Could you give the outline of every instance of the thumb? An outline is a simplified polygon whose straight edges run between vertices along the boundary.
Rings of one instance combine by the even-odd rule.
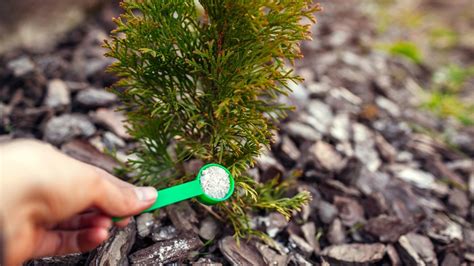
[[[131,185],[124,186],[111,181],[109,178],[101,178],[99,182],[94,204],[96,206],[103,212],[108,215],[118,217],[125,217],[135,215],[149,207],[156,201],[157,195],[157,190],[152,187],[139,187]]]

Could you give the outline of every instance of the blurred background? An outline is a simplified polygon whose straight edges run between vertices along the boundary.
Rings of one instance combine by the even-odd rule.
[[[354,13],[361,13],[371,20],[371,28],[377,36],[369,48],[389,53],[394,56],[403,57],[427,69],[432,76],[431,83],[424,87],[427,91],[424,107],[443,117],[453,117],[465,124],[474,124],[473,108],[474,97],[471,92],[474,61],[474,3],[470,0],[445,1],[440,0],[365,0],[354,3]],[[51,0],[38,1],[32,0],[3,0],[0,4],[0,54],[20,48],[30,51],[43,51],[54,49],[56,43],[67,38],[65,34],[87,19],[100,17],[102,23],[108,31],[113,26],[109,18],[119,13],[118,1],[106,0],[63,1]],[[323,4],[330,3],[332,1],[322,1]],[[325,14],[330,15],[330,10],[326,10]],[[357,25],[351,30],[358,31]],[[341,4],[335,0],[334,5]]]
[[[325,264],[323,262],[396,265],[474,265],[474,0],[320,0],[323,10],[317,14],[318,22],[312,29],[313,40],[302,43],[303,59],[296,62],[295,71],[305,79],[302,84],[293,84],[294,93],[281,101],[297,106],[280,125],[271,149],[259,158],[257,166],[248,172],[255,180],[266,181],[276,177],[294,180],[291,191],[309,190],[314,200],[289,222],[276,213],[258,213],[252,222],[257,230],[266,231],[278,244],[276,248],[261,242],[242,243],[239,249],[226,230],[200,207],[192,204],[169,209],[156,217],[143,217],[137,242],[127,245],[120,236],[110,239],[124,245],[122,249],[101,248],[88,256],[77,254],[68,258],[68,263],[103,262],[115,257],[140,261],[149,251],[151,243],[160,246],[177,237],[182,228],[192,229],[188,236],[197,235],[207,241],[204,247],[192,242],[192,248],[179,250],[179,254],[163,255],[160,262],[183,261],[228,263],[246,259],[249,265],[275,261],[277,265]],[[0,141],[22,137],[37,138],[53,144],[69,155],[113,172],[134,156],[133,151],[137,144],[127,134],[123,114],[115,109],[121,105],[115,95],[105,89],[118,79],[104,70],[113,60],[103,56],[105,50],[100,46],[114,27],[111,18],[121,13],[117,1],[97,0],[0,0]],[[191,254],[199,245],[201,252]]]

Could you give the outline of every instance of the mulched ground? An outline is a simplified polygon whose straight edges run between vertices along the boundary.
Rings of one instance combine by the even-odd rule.
[[[474,129],[450,120],[441,120],[415,107],[420,103],[418,92],[428,83],[432,73],[428,68],[390,57],[371,48],[377,37],[373,21],[361,12],[354,1],[321,1],[325,9],[313,31],[314,41],[303,44],[304,59],[297,64],[297,72],[305,78],[305,83],[295,86],[293,96],[281,99],[298,107],[281,125],[272,149],[259,158],[258,168],[249,171],[257,179],[263,181],[279,176],[283,178],[298,177],[294,190],[309,190],[313,197],[312,202],[288,222],[278,213],[254,214],[253,225],[277,241],[272,247],[258,240],[242,241],[238,248],[229,228],[199,204],[186,202],[171,206],[157,215],[143,214],[123,230],[115,230],[111,239],[91,253],[30,261],[31,265],[58,264],[122,265],[127,264],[145,265],[176,262],[193,264],[292,265],[330,264],[339,265],[402,265],[474,265]],[[106,15],[117,10],[110,8],[72,32],[50,53],[33,54],[27,51],[15,51],[0,58],[0,140],[23,137],[38,138],[52,143],[71,156],[111,171],[132,156],[128,152],[135,146],[122,125],[123,115],[113,111],[118,104],[115,96],[101,89],[115,82],[115,78],[103,71],[111,61],[103,57],[102,41],[112,27]],[[114,151],[117,159],[111,158],[105,151]]]

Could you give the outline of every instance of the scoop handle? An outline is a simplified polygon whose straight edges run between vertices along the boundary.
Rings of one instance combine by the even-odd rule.
[[[158,191],[158,195],[157,199],[153,205],[147,209],[142,212],[143,213],[148,212],[185,200],[201,195],[203,192],[199,180],[195,180],[188,182],[175,186],[163,189]]]
[[[157,199],[153,205],[147,209],[141,212],[144,213],[149,212],[154,210],[160,208],[188,199],[201,195],[203,192],[199,180],[195,180],[178,185],[160,190],[158,191],[158,195]],[[111,219],[115,222],[119,221],[123,218],[115,217]]]

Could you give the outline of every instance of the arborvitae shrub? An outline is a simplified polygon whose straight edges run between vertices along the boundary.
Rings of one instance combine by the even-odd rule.
[[[308,193],[300,193],[290,198],[285,197],[288,182],[277,180],[265,183],[257,183],[245,173],[264,148],[268,147],[276,124],[290,107],[278,102],[279,96],[289,94],[288,82],[299,82],[287,65],[302,56],[299,47],[300,41],[310,39],[310,24],[304,24],[303,20],[314,22],[313,13],[320,9],[312,0],[202,0],[198,2],[189,0],[126,0],[121,3],[124,13],[115,20],[117,27],[112,33],[112,40],[105,43],[109,56],[118,59],[109,69],[121,78],[112,89],[121,97],[130,126],[129,131],[140,144],[136,151],[139,158],[130,162],[138,183],[156,186],[160,188],[187,181],[193,178],[184,172],[183,162],[192,159],[199,159],[206,163],[219,163],[229,168],[236,180],[236,191],[230,201],[216,205],[217,213],[232,223],[237,237],[250,233],[260,233],[250,230],[248,213],[254,210],[275,210],[288,217],[310,199]]]

